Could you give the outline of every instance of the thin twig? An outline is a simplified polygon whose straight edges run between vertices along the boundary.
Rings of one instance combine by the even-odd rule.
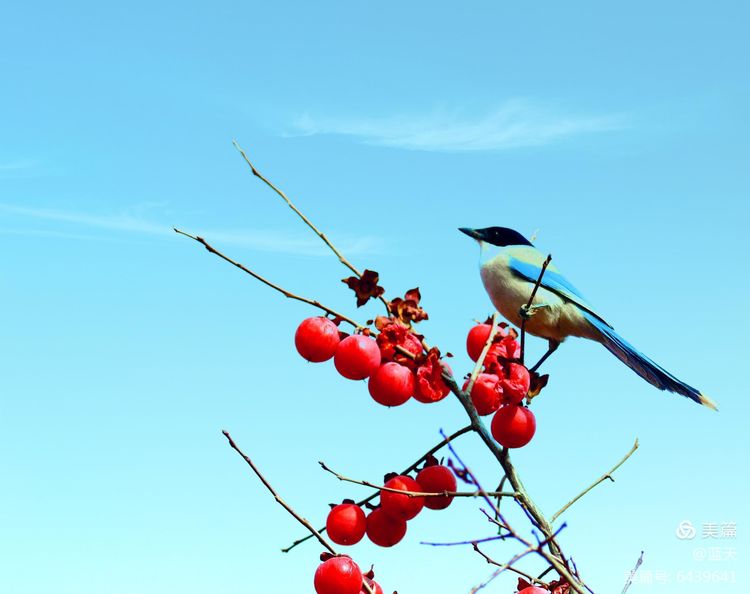
[[[547,588],[548,583],[532,576],[512,566],[505,565],[493,559],[478,548],[478,543],[482,541],[475,541],[473,544],[473,549],[490,564],[509,570],[527,579],[530,583],[534,583]]]
[[[544,274],[552,259],[551,253],[549,254],[543,264],[538,278],[534,286],[526,306],[526,311],[528,311],[532,304],[535,296],[541,284]],[[521,350],[520,356],[520,360],[522,364],[524,363],[525,353],[525,327],[527,319],[526,317],[522,315],[521,320],[520,346]]]
[[[253,462],[236,444],[228,431],[224,430],[222,432],[227,439],[230,446],[241,456],[272,495],[277,502],[311,533],[331,554],[336,555],[338,554],[331,545],[306,519],[301,516],[288,504],[279,495]]]
[[[626,593],[633,581],[635,575],[642,563],[643,559],[644,551],[641,551],[640,555],[634,567],[631,571],[626,582],[621,594],[626,594]]]
[[[364,328],[352,319],[324,305],[318,301],[295,294],[272,282],[238,262],[227,256],[213,247],[203,238],[199,236],[195,236],[175,228],[174,232],[192,239],[203,245],[208,251],[235,266],[259,281],[281,293],[285,297],[303,302],[313,306],[350,324],[356,329],[360,329]]]
[[[507,475],[503,475],[498,486],[496,490],[499,491],[503,491],[503,488],[505,483],[508,479],[507,480]],[[500,498],[498,498],[497,503],[498,512],[500,510],[501,502],[502,502]]]
[[[434,446],[413,463],[403,470],[401,473],[403,475],[407,474],[416,469],[418,465],[434,454],[453,440],[466,433],[472,431],[472,426],[467,426],[458,430]],[[313,538],[313,535],[308,535],[297,540],[290,545],[281,551],[287,553],[297,546]],[[375,492],[369,496],[356,503],[356,505],[361,506],[366,504],[378,497],[379,492]],[[318,532],[324,532],[327,528],[321,527]]]
[[[250,160],[246,153],[237,142],[233,140],[233,145],[239,152],[251,170],[253,175],[261,180],[279,196],[325,244],[337,257],[342,264],[344,265],[358,277],[362,278],[362,273],[339,251],[323,232],[318,229],[307,216],[300,211],[284,192],[262,174],[261,174]],[[390,313],[390,309],[387,300],[382,296],[378,297],[386,307],[386,311]]]
[[[639,447],[639,442],[636,437],[634,444],[627,454],[614,466],[607,472],[595,481],[588,487],[568,502],[550,518],[550,523],[554,522],[564,512],[575,503],[598,485],[608,479],[614,483],[614,479],[611,475],[622,465],[626,462]]]
[[[490,537],[484,537],[486,538],[449,542],[442,542],[422,541],[418,544],[429,546],[438,547],[448,547],[468,545],[473,545],[477,543],[492,542],[492,541],[503,540],[512,536],[513,535],[508,534],[506,535],[494,535]]]
[[[506,570],[511,570],[517,562],[526,556],[532,553],[537,553],[544,556],[543,548],[553,539],[557,536],[557,534],[567,525],[563,524],[560,528],[547,539],[538,542],[537,546],[531,545],[525,550],[515,555],[506,563],[494,562],[500,568],[491,575],[489,579],[470,591],[475,592],[485,587],[493,580]],[[568,580],[572,588],[580,594],[585,594],[576,583],[575,581]],[[532,581],[536,579],[531,576],[528,576]],[[483,557],[487,558],[486,556],[482,554]],[[567,576],[563,576],[567,580]]]
[[[319,464],[324,471],[328,472],[334,476],[340,481],[347,482],[375,489],[380,492],[384,491],[391,492],[407,496],[408,498],[423,497],[469,497],[473,498],[489,496],[492,497],[515,497],[517,493],[511,492],[493,492],[473,491],[469,492],[463,491],[451,491],[431,492],[411,491],[392,488],[377,484],[364,480],[353,479],[340,474],[330,468],[323,462],[319,460]]]
[[[554,567],[550,565],[542,572],[538,575],[536,579],[540,579],[546,575],[548,573],[554,569]]]

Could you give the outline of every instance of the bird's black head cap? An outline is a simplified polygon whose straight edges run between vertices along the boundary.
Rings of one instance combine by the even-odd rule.
[[[493,245],[501,247],[517,245],[522,245],[533,246],[531,242],[518,232],[510,228],[494,226],[480,229],[460,228],[459,230],[473,238]]]

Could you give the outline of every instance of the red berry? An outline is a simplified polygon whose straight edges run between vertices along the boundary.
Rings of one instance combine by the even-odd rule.
[[[407,525],[405,520],[400,519],[389,516],[382,508],[377,508],[370,513],[367,517],[366,524],[366,533],[369,539],[375,544],[382,547],[391,547],[401,541],[405,534],[407,529]]]
[[[477,377],[472,389],[470,396],[473,404],[478,414],[482,416],[487,415],[497,410],[500,406],[502,402],[503,392],[499,385],[499,378],[492,374],[480,373]],[[467,379],[463,387],[464,392],[467,389],[469,381]]]
[[[334,356],[340,341],[339,329],[333,321],[323,317],[312,317],[304,320],[298,327],[295,334],[295,346],[302,357],[312,362],[323,362]]]
[[[536,429],[536,422],[533,413],[527,408],[514,404],[505,404],[495,414],[492,420],[491,427],[492,434],[496,441],[505,447],[512,448],[517,448],[526,445],[532,438]]]
[[[338,544],[345,545],[352,545],[357,543],[363,538],[366,528],[366,520],[364,511],[357,504],[345,503],[336,506],[329,512],[326,523],[326,530],[332,541]]]
[[[457,484],[455,476],[452,471],[448,467],[441,465],[432,465],[424,468],[417,474],[416,479],[421,491],[428,492],[456,491]],[[425,497],[424,507],[435,510],[444,509],[449,506],[453,499],[453,496],[442,496],[438,497]]]
[[[364,577],[364,581],[369,585],[371,590],[373,594],[384,594],[382,587],[376,582],[368,577]],[[363,585],[360,594],[368,594]]]
[[[334,359],[335,367],[343,377],[355,380],[366,379],[381,363],[381,354],[375,340],[363,335],[359,334],[349,336],[340,342],[336,351]]]
[[[528,393],[530,385],[530,376],[527,368],[522,365],[515,363],[508,363],[506,370],[507,375],[506,379],[503,379],[500,384],[504,402],[518,404],[525,398]]]
[[[379,367],[370,377],[368,384],[368,390],[373,399],[380,404],[387,406],[397,406],[403,404],[415,393],[415,380],[414,373],[406,367],[394,362],[387,362]]]
[[[467,336],[467,340],[466,344],[468,355],[473,361],[477,361],[488,339],[491,332],[491,325],[487,324],[478,324],[471,328]]]
[[[517,594],[549,594],[549,590],[542,588],[534,586],[529,586],[519,591]]]
[[[314,576],[314,586],[317,594],[359,594],[362,587],[363,580],[363,576],[360,569],[352,559],[346,556],[337,556],[329,559],[320,564],[317,569]]]
[[[381,490],[380,497],[381,508],[390,516],[404,520],[409,520],[413,518],[420,512],[424,505],[424,497],[410,497],[406,495],[384,490]],[[419,485],[413,478],[403,475],[399,475],[388,480],[384,485],[387,488],[413,492],[418,492],[421,490]]]

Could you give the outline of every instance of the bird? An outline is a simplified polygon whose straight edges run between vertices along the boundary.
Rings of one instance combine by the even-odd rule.
[[[599,342],[621,361],[647,382],[659,389],[679,394],[717,411],[717,405],[699,390],[678,379],[626,341],[560,272],[550,260],[519,232],[509,228],[496,226],[476,229],[463,227],[458,230],[480,243],[480,275],[485,288],[495,308],[511,323],[534,335],[547,339],[549,347],[547,351],[530,370],[535,371],[560,345],[569,335]],[[533,301],[529,299],[537,286]]]

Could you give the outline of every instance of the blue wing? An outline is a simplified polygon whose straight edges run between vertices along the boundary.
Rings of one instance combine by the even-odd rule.
[[[562,275],[550,266],[546,270],[542,279],[541,286],[548,290],[573,303],[605,324],[609,327],[612,326],[597,313],[581,294],[579,290],[575,287]],[[509,268],[517,275],[534,284],[536,283],[541,272],[541,265],[537,263],[514,257],[510,257],[508,263]]]

